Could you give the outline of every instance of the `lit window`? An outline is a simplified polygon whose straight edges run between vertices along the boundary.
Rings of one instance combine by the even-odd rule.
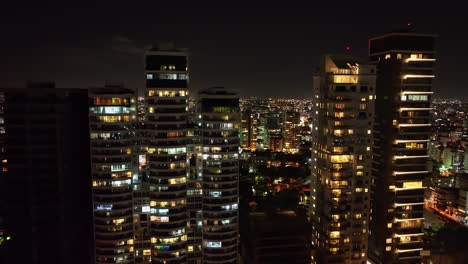
[[[334,75],[333,78],[333,82],[336,83],[344,83],[357,84],[358,82],[358,76],[352,75]]]
[[[193,252],[194,251],[194,247],[190,245],[189,244],[187,251],[189,252]]]
[[[391,58],[391,54],[386,54],[384,58],[386,59],[390,59]]]
[[[337,118],[344,118],[344,112],[335,112],[334,116]]]
[[[386,241],[387,244],[391,244],[392,242],[392,238],[387,238]]]
[[[338,109],[344,109],[345,108],[345,104],[335,104],[335,108]]]
[[[337,129],[339,130],[334,130],[333,133],[335,136],[341,136],[345,133],[342,132],[344,131],[342,130]]]
[[[386,246],[386,251],[391,251],[391,246]]]
[[[354,156],[350,155],[330,155],[331,159],[331,162],[336,163],[341,163],[352,162],[354,160]]]
[[[149,73],[147,74],[146,75],[146,79],[148,80],[152,80],[153,78],[153,74]]]
[[[222,247],[222,242],[214,241],[207,241],[206,243],[206,247],[211,248],[218,248]]]
[[[113,224],[117,224],[115,225],[120,224],[126,221],[124,220],[126,219],[121,218],[119,219],[114,219],[112,220]]]
[[[428,95],[408,95],[407,99],[409,100],[407,101],[428,101],[429,98]]]
[[[401,60],[402,58],[402,54],[398,53],[397,55],[397,59]]]
[[[415,181],[411,182],[404,182],[403,184],[403,188],[422,188],[422,181]]]
[[[387,223],[387,228],[392,228],[392,223]]]

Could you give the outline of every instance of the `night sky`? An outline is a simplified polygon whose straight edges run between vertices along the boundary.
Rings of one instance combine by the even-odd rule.
[[[143,55],[145,50],[158,40],[173,40],[178,47],[191,48],[191,88],[198,89],[213,86],[222,86],[239,91],[242,96],[312,97],[312,73],[319,63],[321,55],[328,53],[343,53],[347,45],[352,47],[350,53],[365,57],[367,52],[368,37],[405,27],[407,22],[412,22],[416,31],[423,33],[435,33],[439,35],[437,42],[438,59],[434,89],[438,97],[461,97],[468,99],[464,78],[467,73],[468,21],[465,9],[458,2],[444,1],[448,6],[433,6],[432,1],[282,1],[278,3],[266,1],[218,1],[213,4],[203,1],[162,1],[128,1],[124,4],[113,1],[105,1],[97,5],[52,5],[24,4],[16,6],[2,6],[0,16],[0,82],[23,82],[27,80],[54,81],[61,87],[78,87],[101,86],[107,81],[111,83],[123,83],[128,87],[143,87]],[[327,7],[320,2],[330,3]]]

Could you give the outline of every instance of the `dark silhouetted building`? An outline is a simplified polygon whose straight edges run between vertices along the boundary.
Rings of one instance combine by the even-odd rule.
[[[243,244],[242,253],[244,263],[259,264],[289,263],[300,264],[304,264],[311,263],[310,251],[310,237],[311,227],[305,217],[298,216],[294,211],[285,210],[283,211],[259,212],[254,212],[250,213],[247,235]]]
[[[6,234],[10,237],[1,253],[0,263],[51,263],[93,263],[92,228],[92,206],[90,181],[87,89],[56,89],[54,83],[30,83],[25,87],[2,87],[0,92],[1,96],[1,127],[0,135],[2,142],[2,175],[1,180],[2,220],[0,228],[6,230]]]

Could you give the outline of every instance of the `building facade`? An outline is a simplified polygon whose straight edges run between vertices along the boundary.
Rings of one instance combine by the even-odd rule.
[[[28,83],[28,85],[0,87],[0,150],[2,169],[0,180],[0,228],[10,239],[1,247],[0,263],[36,264],[41,263],[93,263],[92,208],[90,179],[88,121],[87,94],[86,89],[57,89],[54,83]]]
[[[187,154],[188,139],[187,135],[188,97],[188,50],[175,48],[172,43],[160,43],[147,52],[145,57],[146,95],[146,105],[145,134],[148,153],[147,171],[149,176],[150,214],[151,258],[152,263],[187,263],[187,228],[188,224],[187,203],[187,181],[188,177]]]
[[[422,230],[424,219],[423,215],[424,197],[424,179],[429,176],[427,145],[429,141],[430,124],[430,101],[432,93],[432,81],[434,77],[435,49],[435,36],[405,32],[395,32],[372,38],[369,43],[369,53],[370,59],[377,68],[377,85],[374,136],[372,187],[371,240],[369,254],[372,260],[378,263],[420,263],[423,252],[423,234]]]
[[[93,195],[94,226],[96,263],[134,263],[134,250],[133,176],[138,173],[135,155],[135,147],[136,99],[134,90],[111,86],[107,87],[89,89],[89,122],[91,158],[92,191]]]
[[[354,57],[347,55],[327,55],[324,59],[321,72],[314,77],[314,104],[312,160],[311,195],[309,211],[312,227],[312,243],[317,249],[317,253],[313,258],[314,263],[362,263],[367,261],[370,190],[371,157],[372,137],[371,132],[373,120],[375,85],[375,70],[373,66],[363,64]]]
[[[202,90],[198,94],[197,113],[198,117],[200,141],[202,146],[203,190],[203,263],[238,263],[238,236],[239,232],[238,207],[239,155],[240,142],[239,131],[240,119],[239,96],[220,87],[214,87]]]

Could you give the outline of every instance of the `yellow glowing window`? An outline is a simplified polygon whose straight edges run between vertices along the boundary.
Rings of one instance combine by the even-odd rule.
[[[344,147],[333,147],[333,152],[338,153],[343,153],[344,149]]]
[[[386,59],[390,59],[391,58],[391,54],[386,54],[384,58]]]
[[[157,203],[155,202],[157,201],[150,201],[150,206],[154,207],[154,205],[155,207]]]
[[[149,113],[154,113],[154,107],[149,107],[148,110]]]
[[[398,53],[397,55],[397,59],[400,59],[398,60],[402,59],[402,54]]]
[[[156,243],[157,241],[158,240],[154,237],[151,237],[151,243]]]
[[[391,228],[392,227],[392,223],[387,223],[387,228]]]
[[[154,148],[149,148],[148,151],[149,154],[153,154],[154,153],[156,149]]]
[[[405,144],[405,148],[410,149],[422,149],[424,148],[424,144],[412,142],[413,143],[407,143]]]
[[[188,92],[184,91],[180,91],[179,94],[179,96],[184,96],[188,95]]]
[[[348,129],[348,133],[349,135],[353,135],[354,134],[354,130],[352,129]]]
[[[119,219],[113,219],[113,224],[120,224],[126,221],[124,220],[126,219],[121,218]]]
[[[362,217],[362,215],[360,214],[355,214],[355,218],[357,219],[361,219]]]
[[[390,185],[389,188],[391,190],[395,189],[395,185]]]
[[[157,94],[158,92],[158,96],[163,97],[174,97],[176,96],[176,92],[174,91],[158,91]]]
[[[366,146],[366,150],[369,151],[372,149],[368,146],[367,148]]]
[[[412,54],[411,53],[410,58],[415,59],[422,59],[423,57],[423,55],[421,54]]]
[[[363,103],[361,104],[359,104],[359,109],[362,110],[366,110],[367,108],[367,104]]]
[[[340,126],[344,125],[344,122],[340,121],[335,121],[334,124],[336,126]]]
[[[133,245],[134,244],[134,240],[133,239],[129,239],[128,241],[127,239],[127,244],[129,245]]]
[[[358,76],[350,75],[334,75],[333,78],[333,82],[336,83],[346,83],[357,84],[358,82]]]
[[[355,191],[358,192],[362,192],[363,190],[363,188],[356,188]]]
[[[345,104],[335,104],[335,108],[338,109],[344,109],[345,108]]]
[[[344,112],[335,112],[334,114],[335,118],[344,118]]]
[[[194,251],[194,247],[192,246],[188,246],[187,251],[189,252],[193,252]]]
[[[392,122],[392,123],[394,126],[398,125],[398,121],[394,119]]]
[[[386,246],[385,250],[386,248],[386,251],[391,251],[391,246]]]
[[[149,249],[144,249],[143,251],[143,255],[146,256],[152,255],[151,254],[151,250]]]
[[[154,90],[148,90],[148,96],[154,96],[155,92]]]
[[[335,163],[339,163],[352,162],[354,159],[355,158],[351,155],[330,155],[331,158],[331,162]]]
[[[386,240],[386,244],[391,244],[392,242],[392,238],[387,238]]]
[[[334,231],[330,232],[330,238],[339,238],[340,236],[340,231]]]
[[[403,188],[422,188],[422,181],[416,181],[412,182],[404,182],[403,184]]]
[[[358,176],[363,176],[364,174],[365,173],[361,171],[357,171],[356,174]]]
[[[129,148],[127,149],[126,150],[126,154],[131,154],[132,152],[133,151]]]
[[[339,130],[334,130],[333,133],[335,136],[342,136],[344,133],[344,131],[342,130],[337,129]]]

